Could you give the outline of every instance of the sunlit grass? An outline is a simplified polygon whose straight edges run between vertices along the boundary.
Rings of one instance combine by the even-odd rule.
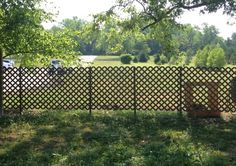
[[[122,64],[120,60],[120,57],[118,56],[97,56],[95,60],[94,61],[92,66],[156,66],[156,64],[154,62],[154,57],[152,56],[150,56],[150,58],[148,62],[144,63],[138,62],[140,63],[133,63],[132,61],[132,63],[128,65],[126,64]]]

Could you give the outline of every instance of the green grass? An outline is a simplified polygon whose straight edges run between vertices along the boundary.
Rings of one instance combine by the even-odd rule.
[[[71,165],[170,165],[236,165],[236,118],[228,122],[221,119],[189,119],[184,115],[179,117],[176,112],[139,112],[136,121],[133,117],[133,111],[94,111],[91,118],[87,112],[79,111],[41,111],[26,113],[21,116],[6,116],[0,118],[0,165]]]
[[[93,63],[93,66],[155,66],[154,59],[154,57],[152,56],[150,56],[150,60],[146,63],[140,63],[142,62],[137,63],[133,63],[133,62],[129,65],[125,64],[122,64],[120,60],[120,56],[97,56]]]
[[[102,55],[98,55],[94,61],[92,65],[93,66],[157,66],[154,62],[154,56],[149,56],[150,58],[148,62],[147,63],[143,63],[139,62],[140,63],[133,63],[132,61],[132,63],[128,65],[126,64],[122,64],[120,60],[120,56],[116,56]],[[235,67],[235,65],[226,65],[226,67]],[[166,65],[161,65],[164,66],[168,66],[168,64],[164,64]]]

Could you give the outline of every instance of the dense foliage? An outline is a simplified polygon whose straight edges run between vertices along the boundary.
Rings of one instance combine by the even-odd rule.
[[[132,56],[129,54],[122,54],[120,58],[122,63],[125,64],[130,64],[132,60]]]
[[[225,57],[225,53],[223,49],[219,46],[221,45],[212,46],[208,45],[206,46],[205,46],[203,50],[198,50],[198,53],[197,51],[196,55],[193,60],[193,64],[196,66],[203,67],[207,66],[210,67],[223,67],[226,63]]]
[[[1,37],[0,48],[5,49],[5,57],[10,57],[16,59],[21,65],[28,66],[33,66],[42,64],[47,63],[48,65],[50,59],[55,56],[59,56],[67,54],[73,55],[73,48],[76,43],[67,36],[71,36],[71,30],[67,31],[60,31],[54,32],[45,30],[41,23],[53,20],[53,14],[43,9],[43,5],[47,2],[44,0],[2,0],[0,3],[0,39]]]
[[[102,25],[95,25],[94,22],[87,22],[76,17],[70,19],[64,19],[60,25],[52,27],[52,31],[73,31],[74,37],[72,34],[71,39],[75,41],[78,47],[74,50],[78,53],[92,55],[113,55],[130,54],[135,56],[134,62],[142,61],[145,62],[148,60],[148,55],[155,56],[155,63],[158,64],[182,65],[209,66],[217,66],[219,67],[226,63],[231,64],[236,64],[236,49],[234,49],[234,45],[236,45],[236,35],[232,33],[232,37],[226,40],[219,36],[219,33],[216,27],[205,24],[201,30],[199,27],[192,27],[191,25],[173,26],[169,26],[166,30],[170,34],[165,37],[166,33],[162,33],[164,27],[158,26],[149,30],[141,31],[139,29],[127,30],[122,29],[118,17],[110,18]],[[220,56],[218,55],[212,55],[218,51],[211,53],[208,64],[207,62],[208,52],[205,56],[206,49],[209,47],[215,47],[223,49],[220,60],[222,64],[214,62],[210,59]]]
[[[149,59],[148,55],[143,52],[141,52],[138,56],[139,62],[147,62]]]
[[[107,16],[114,15],[120,15],[121,11],[122,12],[129,16],[124,20],[124,25],[128,28],[133,28],[137,26],[141,26],[143,31],[148,28],[152,27],[165,22],[175,22],[176,18],[182,15],[184,11],[199,8],[201,13],[212,13],[218,11],[220,8],[224,15],[225,14],[232,16],[236,13],[236,1],[232,0],[175,0],[163,0],[159,1],[153,0],[116,0],[116,4],[106,13]]]

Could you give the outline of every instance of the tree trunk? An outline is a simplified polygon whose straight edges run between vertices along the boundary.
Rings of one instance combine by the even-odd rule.
[[[2,116],[4,112],[3,111],[3,60],[4,52],[3,48],[0,48],[0,116]]]

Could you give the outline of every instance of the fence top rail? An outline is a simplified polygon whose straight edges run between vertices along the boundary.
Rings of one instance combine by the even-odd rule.
[[[24,69],[57,69],[79,69],[83,68],[84,69],[88,68],[101,69],[117,69],[130,68],[130,69],[134,68],[139,69],[143,68],[154,69],[158,68],[161,69],[170,69],[168,68],[177,69],[188,69],[205,70],[215,71],[224,70],[228,70],[228,69],[232,70],[236,69],[236,66],[218,67],[202,67],[184,66],[88,66],[86,67],[65,67],[61,68],[45,67],[18,67],[8,68],[7,70],[11,69],[9,70],[21,69],[19,68]]]

